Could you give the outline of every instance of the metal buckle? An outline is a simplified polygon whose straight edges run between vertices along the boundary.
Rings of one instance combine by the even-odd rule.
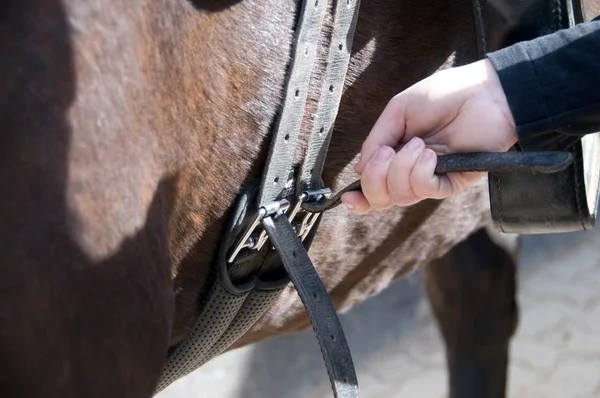
[[[243,249],[258,250],[262,248],[268,239],[266,231],[262,229],[257,233],[258,228],[262,220],[266,217],[272,216],[279,212],[285,213],[291,208],[289,200],[283,199],[262,207],[258,210],[254,219],[250,226],[236,243],[227,260],[229,263],[233,263],[239,254]],[[309,201],[318,201],[331,196],[331,190],[327,188],[322,189],[306,191],[301,194],[287,217],[301,241],[304,241],[312,229],[321,213],[310,213],[303,211],[301,207],[302,203]],[[302,216],[301,220],[296,225],[294,221],[300,213]]]

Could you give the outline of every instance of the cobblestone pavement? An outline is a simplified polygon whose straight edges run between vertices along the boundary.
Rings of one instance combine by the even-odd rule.
[[[524,249],[520,262],[519,299],[522,320],[512,344],[509,380],[509,398],[600,398],[600,229],[594,232],[540,236],[527,236],[524,240]],[[445,398],[447,379],[442,344],[417,275],[413,275],[343,315],[342,320],[355,361],[363,398]],[[332,397],[315,338],[307,333],[275,339],[223,355],[161,393],[157,398],[267,398]]]

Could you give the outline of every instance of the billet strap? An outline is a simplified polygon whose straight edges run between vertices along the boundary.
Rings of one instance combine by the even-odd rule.
[[[600,177],[600,147],[597,134],[590,134],[569,148],[554,148],[572,154],[574,160],[568,167],[555,173],[543,174],[528,172],[493,171],[488,174],[491,214],[495,228],[502,232],[523,234],[542,233],[556,233],[590,229],[595,225],[598,196],[598,181]],[[584,21],[583,8],[580,0],[528,0],[515,5],[520,8],[514,10],[512,25],[499,15],[495,9],[494,0],[473,0],[474,18],[479,47],[479,55],[482,59],[487,52],[494,51],[520,41],[528,40],[563,29]],[[527,153],[540,149],[533,146],[524,147],[520,145],[511,149],[512,153]]]
[[[297,192],[321,188],[323,170],[340,103],[351,53],[353,38],[357,21],[360,4],[360,0],[338,0],[334,19],[335,23],[332,34],[327,61],[327,65],[321,89],[321,94],[316,113],[315,121],[302,167],[299,182],[300,187]]]
[[[281,112],[277,119],[271,140],[271,144],[263,174],[262,184],[259,197],[259,206],[263,206],[290,195],[291,191],[287,184],[289,179],[307,98],[311,74],[316,63],[317,44],[327,6],[327,1],[311,1],[303,0],[294,44],[292,61],[284,95]]]
[[[335,398],[356,398],[360,396],[356,374],[351,354],[340,322],[335,309],[325,288],[301,241],[292,227],[287,217],[282,212],[263,219],[262,223],[273,245],[281,257],[286,270],[299,296],[305,307],[320,347]]]
[[[302,189],[296,189],[296,197],[305,189],[320,187],[321,177],[330,139],[343,91],[360,5],[360,0],[345,0],[336,2],[330,46],[328,50],[327,63],[316,113],[314,131],[309,132],[309,143],[299,180],[290,187],[289,181],[292,174],[293,158],[298,142],[298,138],[305,107],[310,75],[316,64],[316,49],[317,37],[323,17],[320,10],[327,1],[314,2],[318,5],[313,9],[312,2],[303,5],[302,16],[293,61],[282,110],[274,131],[264,173],[258,205],[264,206],[276,200],[288,197],[294,193],[295,185],[302,185]]]

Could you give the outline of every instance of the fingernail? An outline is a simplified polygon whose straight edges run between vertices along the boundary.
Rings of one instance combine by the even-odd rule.
[[[420,139],[416,138],[418,137],[414,137],[406,144],[405,148],[409,151],[413,151],[417,150],[420,146]]]
[[[355,207],[355,206],[351,204],[343,203],[351,212]]]
[[[433,151],[429,150],[426,149],[422,154],[419,160],[419,163],[422,165],[427,165],[432,162],[434,161],[435,155]]]
[[[385,163],[391,159],[394,154],[394,150],[390,148],[384,146],[379,149],[375,158],[376,161],[380,163]]]

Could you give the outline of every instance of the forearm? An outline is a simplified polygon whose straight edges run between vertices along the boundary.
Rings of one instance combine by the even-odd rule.
[[[525,149],[562,149],[568,146],[586,134],[600,131],[600,17],[591,22],[529,41],[516,44],[507,48],[488,54],[488,58],[496,69],[514,118],[520,145]]]

